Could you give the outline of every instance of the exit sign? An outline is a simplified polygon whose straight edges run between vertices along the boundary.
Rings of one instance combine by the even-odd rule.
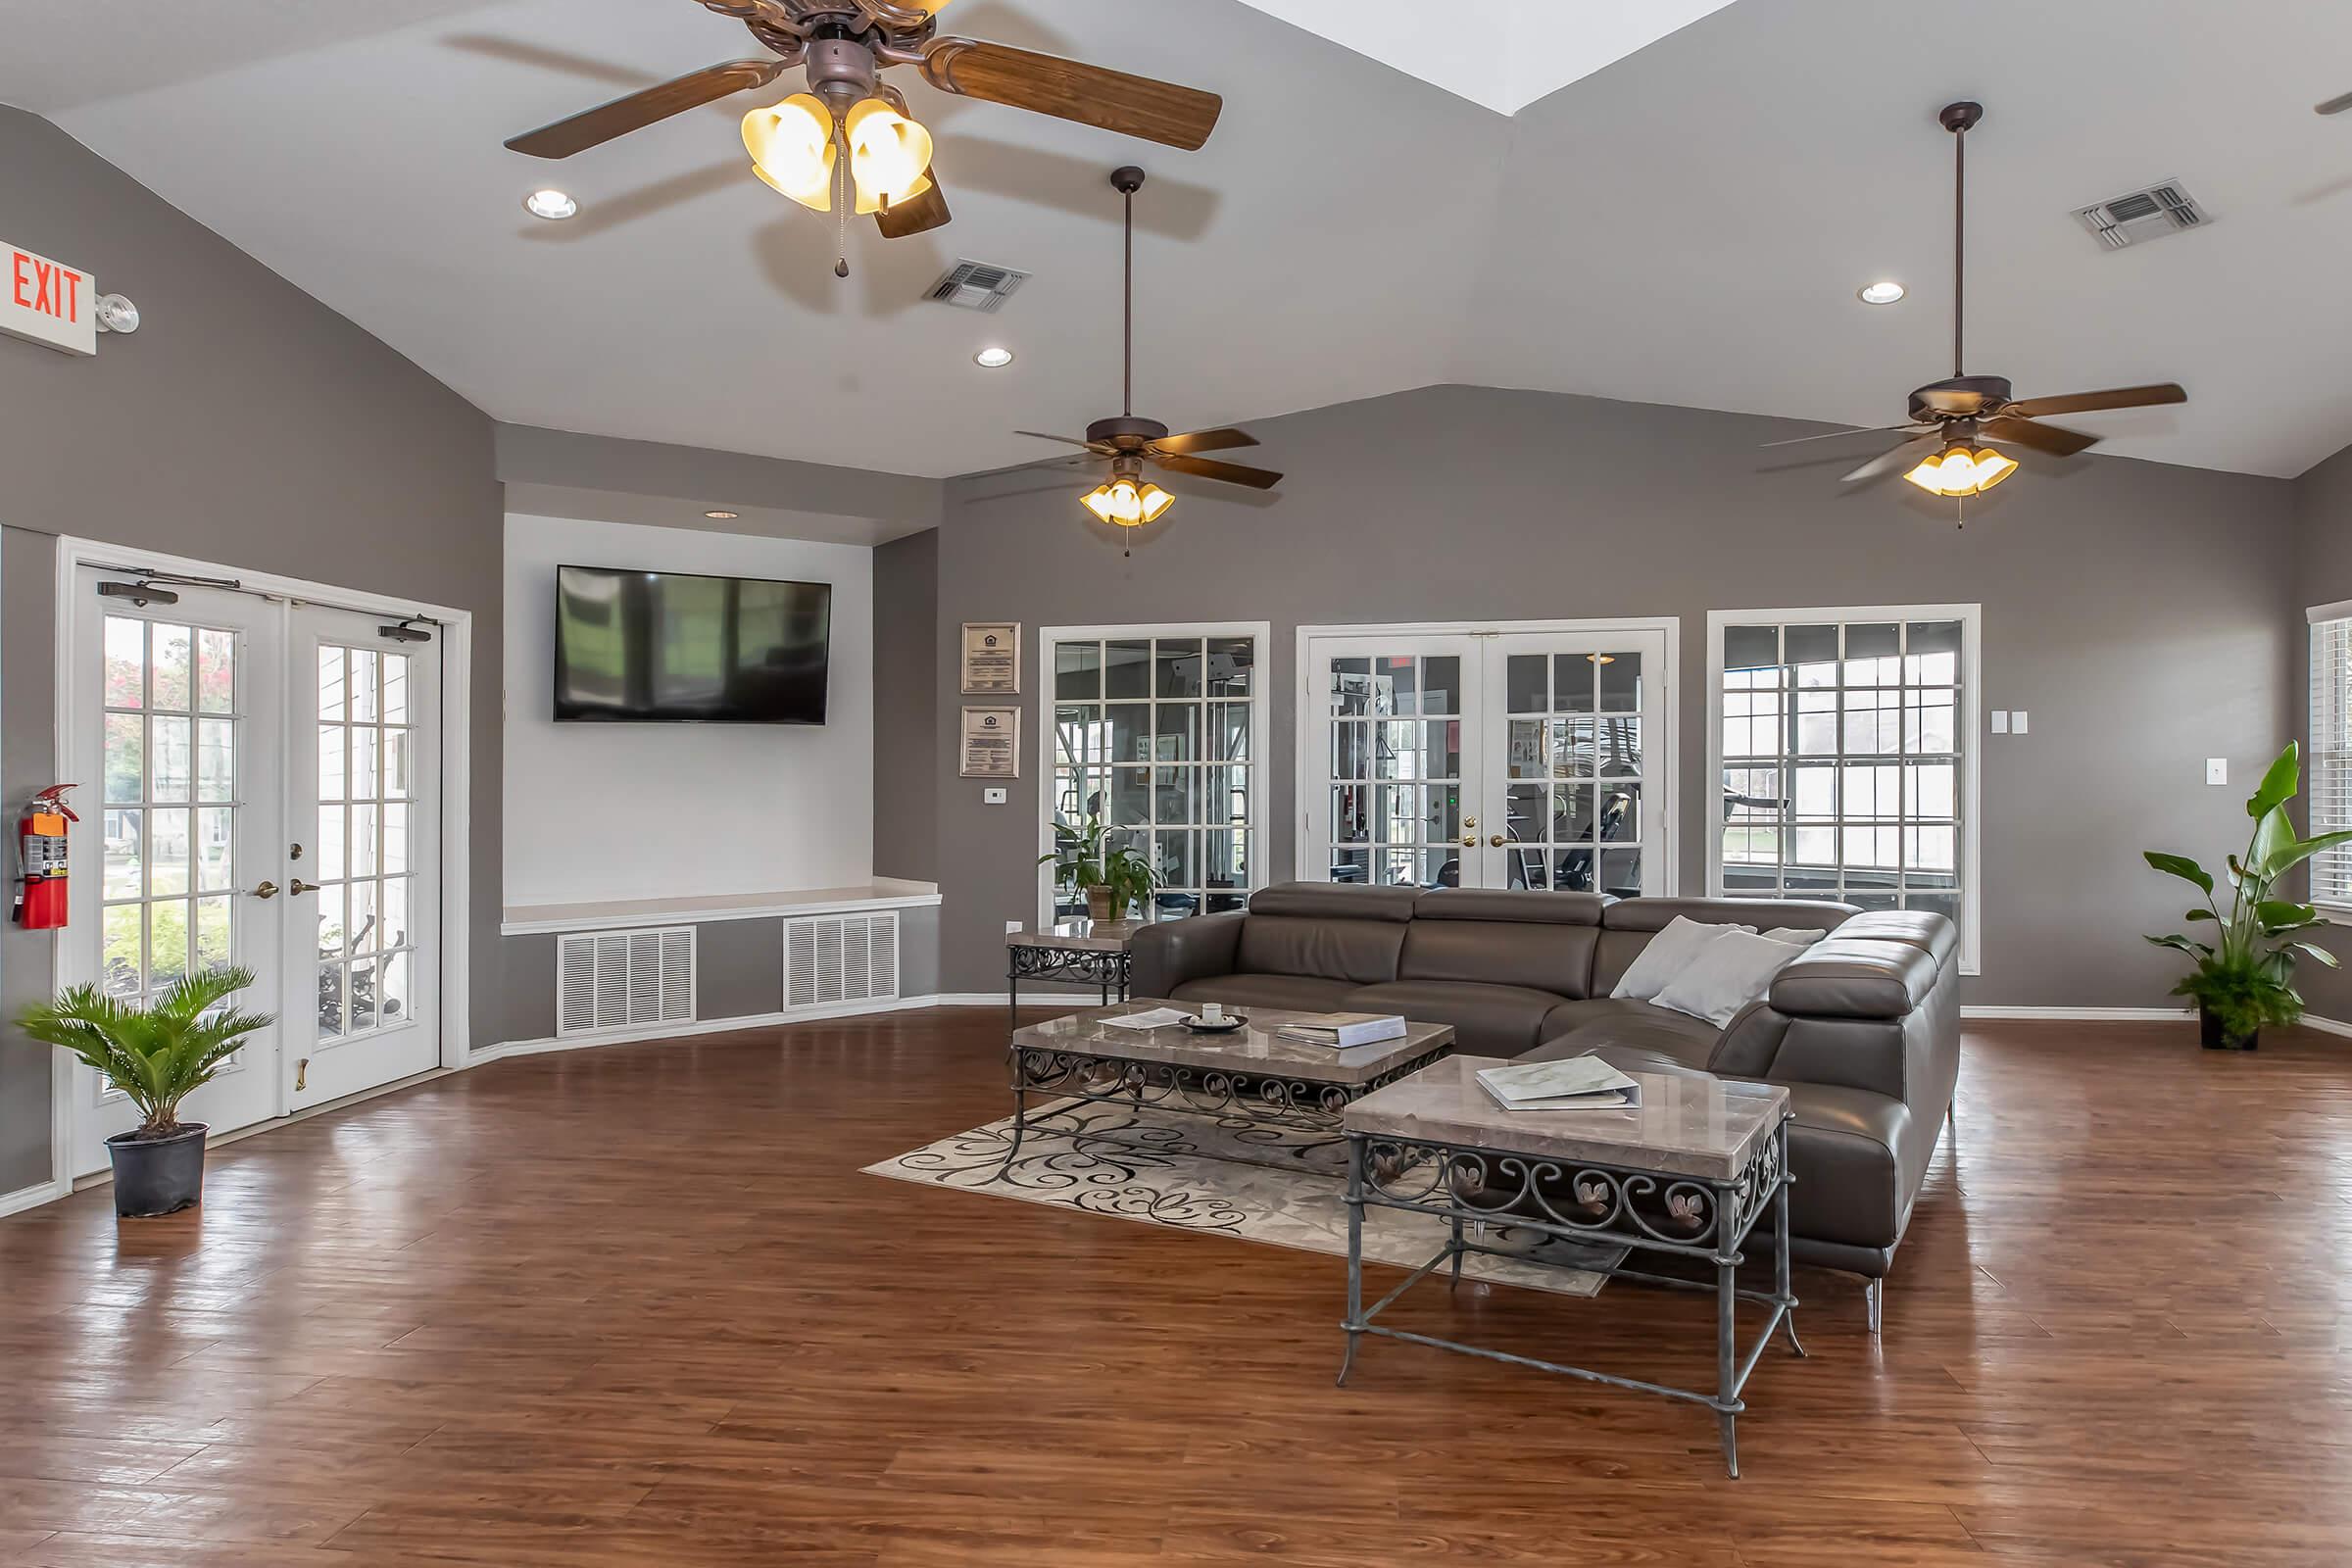
[[[95,355],[97,291],[91,274],[0,240],[0,332],[78,355]]]

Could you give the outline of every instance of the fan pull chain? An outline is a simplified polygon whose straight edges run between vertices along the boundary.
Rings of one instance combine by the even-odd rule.
[[[847,279],[850,275],[850,268],[846,257],[849,215],[851,205],[849,185],[850,158],[846,143],[837,126],[836,137],[839,148],[834,175],[835,192],[834,205],[837,223],[837,261],[835,271],[837,278]]]

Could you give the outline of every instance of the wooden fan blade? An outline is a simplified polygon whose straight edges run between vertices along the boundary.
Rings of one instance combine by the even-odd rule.
[[[2185,390],[2174,382],[2024,400],[2008,404],[1999,412],[2025,417],[2180,404],[2186,401]]]
[[[1891,433],[1901,431],[1915,431],[1935,428],[1908,422],[1892,426],[1847,429],[1761,444],[1759,451],[1825,440],[1838,439],[1866,434]]]
[[[2315,108],[2315,112],[2324,116],[2330,116],[2352,110],[2352,93],[2346,93],[2318,104]]]
[[[935,167],[929,172],[933,185],[921,195],[875,214],[875,220],[881,235],[888,239],[907,237],[944,226],[953,220]]]
[[[1264,490],[1272,489],[1283,477],[1280,473],[1213,460],[1176,455],[1153,455],[1152,461],[1165,469],[1194,476]]]
[[[1113,456],[1116,450],[1105,445],[1048,433],[1016,429],[1015,434],[1080,447],[1101,456]]]
[[[767,85],[786,69],[785,61],[771,59],[725,62],[633,93],[510,139],[504,144],[508,149],[540,158],[563,159],[656,122],[734,93]]]
[[[1923,457],[1938,444],[1938,437],[1929,436],[1901,444],[1865,463],[1842,476],[1841,483],[1857,483],[1876,479],[1902,467],[1919,457]]]
[[[1200,149],[1214,128],[1223,105],[1220,96],[1048,55],[953,36],[936,38],[925,50],[921,70],[932,85],[952,93],[1032,111],[1189,150]]]
[[[1151,443],[1151,449],[1157,454],[1179,456],[1252,446],[1259,444],[1254,437],[1240,429],[1227,427],[1173,435]]]
[[[1991,439],[2008,441],[2056,456],[2073,456],[2097,443],[2100,437],[2040,423],[2018,416],[2004,415],[1983,422],[1980,428],[1983,435]]]

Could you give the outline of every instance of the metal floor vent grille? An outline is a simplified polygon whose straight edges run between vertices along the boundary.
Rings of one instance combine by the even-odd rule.
[[[2208,224],[2211,219],[2178,181],[2167,181],[2078,210],[2076,216],[2108,249],[2120,249],[2176,232]]]
[[[1030,273],[1007,268],[960,259],[928,292],[927,298],[957,308],[993,314],[1030,278]]]
[[[825,915],[789,919],[784,922],[785,969],[785,1000],[788,1009],[872,1000],[895,1000],[898,996],[898,918],[895,910],[869,914]]]
[[[558,1037],[613,1029],[695,1020],[695,931],[692,926],[568,935],[559,938]]]

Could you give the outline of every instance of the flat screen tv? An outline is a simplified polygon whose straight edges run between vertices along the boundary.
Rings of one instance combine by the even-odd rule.
[[[827,715],[831,586],[827,584],[564,565],[559,568],[554,704],[556,721],[822,725]]]

